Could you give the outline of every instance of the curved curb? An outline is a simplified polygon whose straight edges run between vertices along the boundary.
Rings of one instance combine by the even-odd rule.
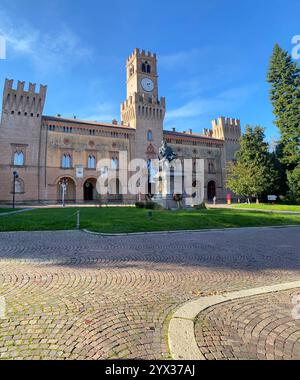
[[[294,225],[283,225],[275,226],[253,227],[246,227],[224,228],[209,229],[191,230],[183,230],[165,231],[135,232],[129,233],[131,232],[125,233],[104,233],[91,231],[87,229],[81,229],[82,232],[92,235],[96,235],[105,237],[128,236],[132,236],[155,235],[175,234],[186,233],[195,233],[218,232],[239,231],[248,230],[252,230],[259,229],[257,230],[270,229],[275,229],[296,228],[300,228],[299,224]]]
[[[210,307],[227,302],[252,296],[259,295],[293,289],[296,288],[300,288],[300,281],[261,287],[229,293],[224,295],[210,296],[188,302],[178,309],[173,316],[169,324],[168,339],[170,351],[173,359],[178,360],[206,360],[204,356],[200,351],[197,344],[195,336],[194,327],[195,320],[200,313]]]

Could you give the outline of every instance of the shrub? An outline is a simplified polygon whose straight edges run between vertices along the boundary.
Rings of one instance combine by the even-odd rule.
[[[198,205],[193,206],[194,209],[197,210],[203,210],[207,209],[205,202],[202,203]]]
[[[145,206],[144,202],[136,202],[135,204],[136,208],[140,208],[141,209],[145,208]]]
[[[151,210],[152,210],[156,209],[156,203],[155,203],[151,201],[147,201],[145,204],[145,208]]]

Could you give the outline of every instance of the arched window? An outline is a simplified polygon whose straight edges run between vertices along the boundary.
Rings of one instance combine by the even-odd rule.
[[[151,72],[151,65],[146,61],[142,63],[142,72],[150,74]]]
[[[112,160],[112,168],[113,170],[117,170],[119,166],[119,161],[117,157],[113,157]]]
[[[88,168],[91,169],[95,169],[96,167],[96,161],[95,156],[89,155],[88,160]]]
[[[62,158],[62,168],[66,169],[71,168],[71,156],[68,154],[64,154]]]
[[[14,157],[14,165],[17,166],[23,166],[24,164],[24,153],[21,151],[17,152],[15,152]]]
[[[147,140],[149,141],[153,141],[153,134],[151,130],[150,129],[147,133]]]

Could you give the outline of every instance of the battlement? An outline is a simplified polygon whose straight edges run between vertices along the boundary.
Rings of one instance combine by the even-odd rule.
[[[5,81],[4,92],[15,91],[18,93],[23,92],[21,93],[28,94],[28,95],[33,94],[41,97],[46,95],[47,87],[48,86],[40,85],[40,89],[39,92],[36,92],[36,84],[34,83],[29,82],[28,85],[28,89],[26,92],[25,87],[25,81],[19,81],[17,82],[17,86],[15,89],[13,88],[14,80],[12,80],[6,79]]]
[[[224,141],[238,142],[241,136],[241,123],[239,119],[224,117],[219,117],[216,119],[212,120],[213,134],[215,138],[226,140]]]
[[[218,118],[213,120],[212,122],[213,126],[217,127],[218,126],[226,126],[241,127],[241,124],[239,119],[224,117],[220,117]]]
[[[25,89],[25,82],[18,81],[16,88],[13,88],[14,80],[5,79],[5,82],[3,96],[2,113],[6,114],[31,117],[34,116],[41,117],[43,112],[46,96],[47,90],[47,86],[40,85],[39,92],[36,91],[36,84],[32,83],[28,83],[28,90]]]
[[[209,137],[213,137],[213,131],[210,129],[205,128],[203,131],[203,135]]]
[[[145,50],[140,50],[139,48],[135,48],[137,49],[134,49],[133,53],[128,57],[127,61],[130,62],[133,58],[137,56],[140,57],[147,59],[156,59],[156,53],[151,53],[150,51],[146,52]]]
[[[148,106],[159,106],[163,108],[165,108],[166,104],[166,100],[164,96],[159,99],[157,99],[154,95],[151,97],[145,95],[144,93],[140,94],[135,93],[133,94],[135,95],[131,96],[122,103],[121,104],[121,109],[124,110],[130,106],[134,104],[141,103],[143,103]]]

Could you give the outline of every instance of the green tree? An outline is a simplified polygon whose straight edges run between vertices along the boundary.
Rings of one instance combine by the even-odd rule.
[[[253,196],[259,199],[265,191],[265,189],[269,186],[268,181],[265,177],[263,172],[263,168],[260,166],[252,164],[246,164],[243,162],[239,162],[235,163],[229,163],[227,170],[227,184],[228,188],[232,190],[236,194],[243,197],[249,198]]]
[[[267,79],[271,86],[270,93],[270,97],[273,107],[273,111],[276,118],[275,123],[279,129],[281,134],[281,143],[283,151],[281,162],[286,165],[286,170],[293,170],[300,162],[300,120],[299,116],[300,112],[300,70],[295,62],[293,62],[292,57],[277,44],[274,48],[270,63]]]
[[[282,163],[283,153],[283,148],[281,144],[278,144],[274,150],[271,154],[271,158],[273,167],[277,174],[276,178],[274,180],[274,194],[276,194],[284,196],[287,194],[289,187],[288,188],[287,175],[286,168],[284,164]]]
[[[287,173],[289,188],[288,197],[291,202],[300,204],[300,165],[298,165],[294,170]]]
[[[237,163],[229,165],[227,173],[227,184],[228,188],[238,195],[247,197],[254,196],[260,199],[269,193],[278,193],[279,175],[275,168],[275,163],[274,158],[270,152],[268,143],[265,142],[265,138],[264,129],[259,126],[253,127],[247,125],[246,130],[241,139],[240,144],[240,149],[236,156]]]

